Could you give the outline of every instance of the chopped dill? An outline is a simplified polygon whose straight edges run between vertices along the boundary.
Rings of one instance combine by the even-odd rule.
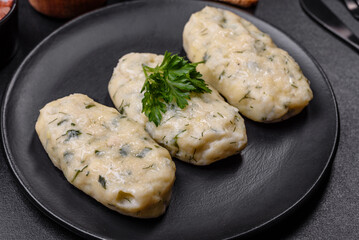
[[[99,176],[98,181],[105,190],[106,188],[106,179],[100,175]]]
[[[74,181],[77,177],[79,174],[79,173],[84,172],[82,171],[88,167],[88,165],[87,165],[85,166],[80,170],[76,170],[76,173],[73,178],[71,182],[75,182]]]
[[[61,120],[61,121],[57,123],[57,126],[59,126],[63,123],[68,121],[68,119],[63,119],[65,120]]]
[[[88,109],[96,106],[93,104],[88,104],[88,106],[87,104],[85,108]]]
[[[137,158],[144,158],[148,152],[152,150],[153,149],[149,147],[145,147],[141,152],[135,155]]]
[[[249,96],[249,95],[251,91],[250,90],[239,100],[238,104],[239,103],[243,100],[246,99],[250,99],[255,100],[255,98]]]

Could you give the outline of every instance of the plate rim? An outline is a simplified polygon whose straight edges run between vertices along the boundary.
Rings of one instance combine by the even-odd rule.
[[[28,188],[22,179],[22,174],[18,169],[15,163],[8,141],[6,122],[6,112],[8,108],[8,102],[19,74],[21,73],[25,65],[29,63],[38,50],[49,41],[53,37],[65,30],[70,26],[94,15],[99,14],[113,8],[118,8],[133,4],[148,3],[146,0],[135,0],[133,1],[126,1],[113,4],[94,10],[69,21],[53,31],[36,45],[26,56],[19,66],[9,82],[2,98],[0,115],[1,121],[0,125],[3,147],[7,162],[18,183],[26,194],[25,195],[35,207],[48,217],[63,227],[80,236],[85,237],[89,237],[97,239],[104,239],[104,238],[72,224],[65,219],[57,215],[50,210],[35,197]],[[244,15],[248,15],[257,19],[276,30],[290,39],[299,49],[305,53],[319,71],[324,80],[328,88],[333,101],[335,116],[335,134],[330,153],[325,165],[323,169],[311,186],[301,197],[285,210],[265,222],[245,231],[224,239],[232,239],[248,235],[263,229],[271,224],[273,224],[286,217],[300,207],[307,198],[315,191],[323,177],[334,160],[335,154],[338,146],[340,126],[340,120],[337,101],[331,84],[323,69],[314,57],[301,45],[288,34],[280,28],[271,24],[257,16],[249,14],[241,9],[231,5],[219,2],[215,2],[206,0],[187,0],[187,2],[199,3],[197,2],[207,3],[213,5],[221,6],[227,10],[231,9],[242,12]],[[152,2],[166,2],[167,5],[175,2],[179,3],[184,1],[178,0],[155,0]]]

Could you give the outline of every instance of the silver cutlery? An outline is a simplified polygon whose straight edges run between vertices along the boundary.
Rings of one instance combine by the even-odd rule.
[[[359,52],[359,39],[340,19],[320,0],[300,0],[301,5],[305,12],[316,21],[328,30],[349,44]]]
[[[359,20],[359,0],[344,0],[344,2],[347,8],[352,15],[352,16],[358,20]]]

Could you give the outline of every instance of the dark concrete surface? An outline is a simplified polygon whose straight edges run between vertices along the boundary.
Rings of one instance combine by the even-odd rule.
[[[284,219],[249,237],[249,239],[359,239],[359,156],[358,152],[359,142],[359,53],[329,33],[309,18],[302,10],[297,0],[259,0],[259,4],[253,11],[255,15],[285,32],[309,52],[319,63],[328,77],[332,86],[337,99],[340,117],[340,133],[339,142],[333,164],[315,191],[299,208]],[[0,239],[75,239],[79,237],[51,220],[34,206],[24,193],[8,165],[4,151],[1,147],[0,152]],[[0,69],[0,98],[4,95],[7,85],[16,69],[28,53],[42,40],[53,31],[67,21],[53,19],[42,15],[33,10],[27,1],[19,0],[19,48],[13,59],[5,66]],[[359,22],[354,19],[345,8],[341,0],[323,0],[327,5],[353,30],[359,35]],[[107,4],[112,4],[121,1],[109,0]]]

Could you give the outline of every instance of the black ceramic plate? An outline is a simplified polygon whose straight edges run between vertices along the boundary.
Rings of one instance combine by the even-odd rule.
[[[242,235],[266,225],[295,207],[304,199],[317,183],[329,163],[334,151],[338,128],[338,119],[336,105],[332,90],[322,71],[302,49],[286,35],[266,23],[235,8],[215,3],[166,0],[122,3],[97,11],[74,20],[51,35],[28,56],[11,81],[3,103],[1,128],[4,145],[11,167],[19,181],[35,204],[56,221],[82,235],[103,238],[130,239],[218,239]],[[241,154],[206,167],[197,167],[176,160],[177,176],[170,205],[164,216],[150,220],[142,220],[124,216],[108,209],[68,183],[61,172],[53,166],[34,131],[34,127],[39,111],[46,103],[72,93],[83,93],[106,105],[112,106],[107,90],[107,85],[118,59],[129,51],[163,53],[167,50],[176,53],[184,54],[182,47],[182,32],[184,25],[192,13],[201,9],[207,4],[228,9],[249,20],[271,36],[278,45],[288,51],[297,61],[310,81],[315,97],[301,114],[284,122],[273,124],[261,124],[246,120],[249,144]]]

